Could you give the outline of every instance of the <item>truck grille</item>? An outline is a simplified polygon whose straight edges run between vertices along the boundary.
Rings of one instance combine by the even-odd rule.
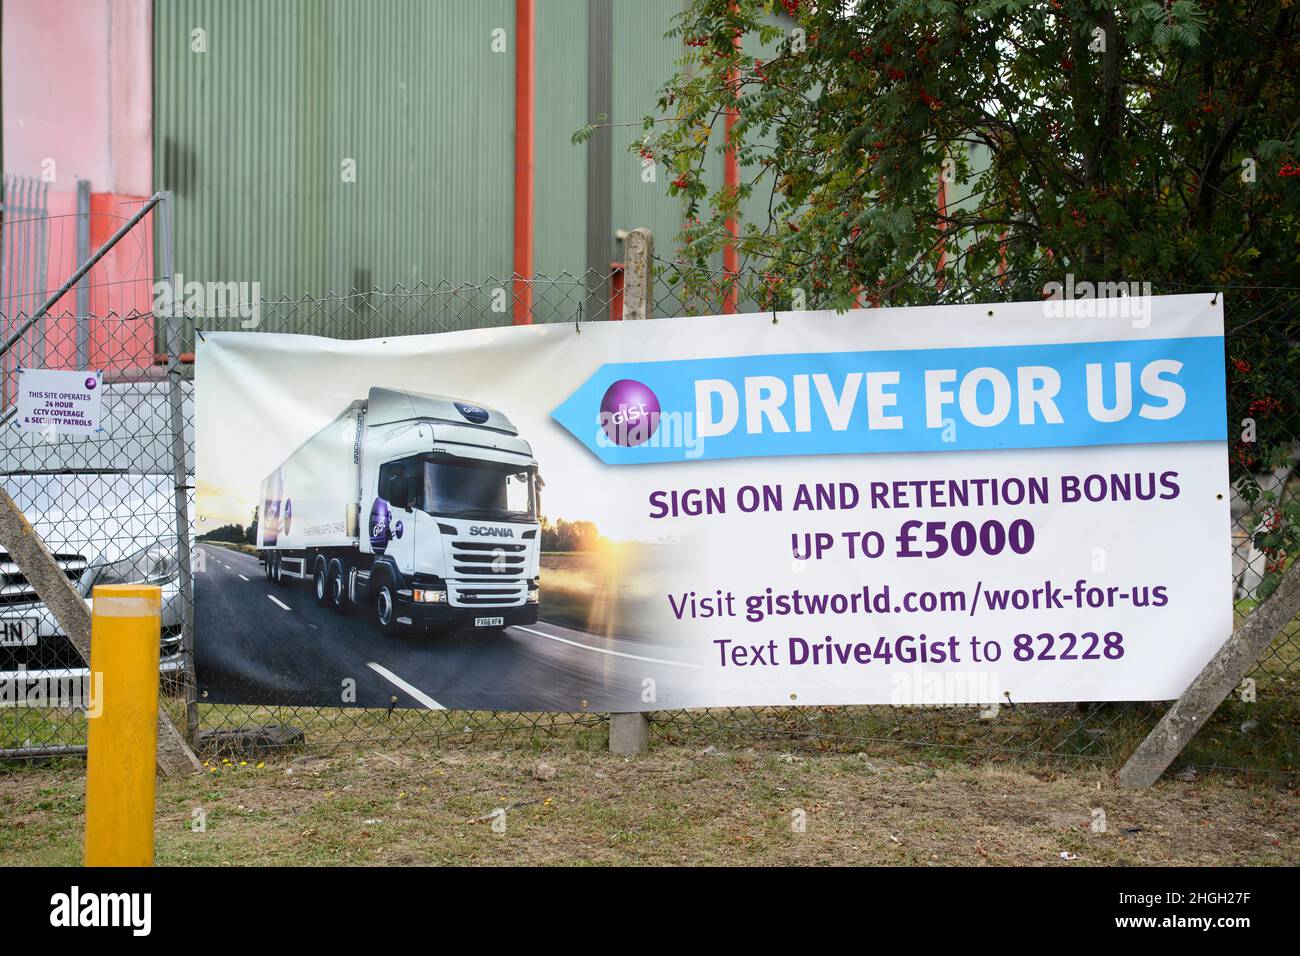
[[[474,607],[504,607],[521,605],[526,599],[527,581],[524,577],[527,565],[527,544],[456,540],[451,542],[451,574],[449,578],[451,604],[455,606]]]
[[[522,544],[505,544],[489,542],[473,542],[453,541],[452,546],[452,557],[453,573],[458,576],[470,576],[491,579],[504,576],[520,576],[524,573],[526,558],[526,546]]]
[[[454,605],[471,607],[506,606],[516,606],[524,602],[526,585],[496,588],[468,587],[453,583],[455,595]]]
[[[7,553],[0,553],[0,607],[10,607],[38,603],[40,598],[19,567]],[[77,554],[55,553],[54,557],[70,581],[77,582],[88,565],[83,556]]]

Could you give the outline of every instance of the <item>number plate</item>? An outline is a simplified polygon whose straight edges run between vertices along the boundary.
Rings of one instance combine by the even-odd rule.
[[[10,647],[33,646],[37,644],[39,618],[25,618],[0,620],[0,647]]]
[[[504,617],[479,617],[475,619],[475,627],[499,627],[504,626]]]

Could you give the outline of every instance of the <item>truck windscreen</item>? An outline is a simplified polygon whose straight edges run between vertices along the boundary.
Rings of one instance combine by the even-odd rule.
[[[424,459],[423,464],[423,487],[418,490],[412,505],[431,514],[503,520],[534,520],[534,472],[503,464],[465,459],[433,460]]]

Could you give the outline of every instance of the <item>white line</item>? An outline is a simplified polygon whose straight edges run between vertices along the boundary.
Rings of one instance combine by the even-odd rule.
[[[513,628],[553,640],[600,653],[653,663],[691,668],[695,669],[699,666],[691,663],[652,658],[595,647],[554,635],[548,634],[525,626],[515,625]]]
[[[446,708],[435,700],[377,663],[369,662],[367,666],[396,686],[425,705],[429,710],[445,710]]]
[[[243,581],[248,582],[249,580],[248,578],[241,574],[238,575]]]
[[[283,609],[287,611],[291,611],[292,609],[272,595],[266,595],[270,600]]]

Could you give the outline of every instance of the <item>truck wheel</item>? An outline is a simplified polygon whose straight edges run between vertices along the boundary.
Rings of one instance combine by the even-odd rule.
[[[262,558],[264,567],[264,574],[267,580],[272,580],[272,564],[274,556],[272,552],[263,552]]]
[[[348,607],[346,592],[346,575],[343,563],[340,559],[334,558],[329,562],[328,569],[325,574],[325,584],[328,606],[337,612],[345,613]]]
[[[396,590],[389,577],[385,574],[376,584],[372,598],[372,620],[377,630],[386,635],[394,635],[398,631],[396,607]]]
[[[326,563],[324,557],[318,556],[314,564],[313,577],[313,586],[317,604],[326,607],[329,603],[329,593]]]

